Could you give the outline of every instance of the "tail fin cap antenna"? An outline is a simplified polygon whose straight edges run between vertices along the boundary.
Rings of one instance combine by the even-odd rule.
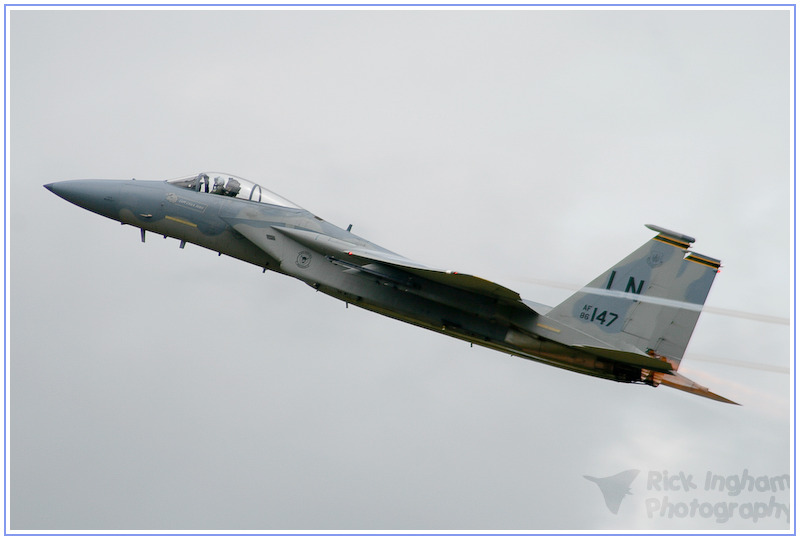
[[[656,225],[650,224],[645,224],[647,228],[659,233],[659,234],[683,244],[686,244],[686,247],[696,241],[693,237],[664,228]]]

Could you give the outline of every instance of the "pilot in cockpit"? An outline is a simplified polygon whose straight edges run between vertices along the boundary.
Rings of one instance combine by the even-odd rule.
[[[240,182],[233,178],[229,178],[227,183],[226,190],[227,194],[232,197],[236,197],[239,193],[241,188]]]
[[[214,184],[211,193],[215,194],[224,195],[224,179],[221,177],[216,177],[214,180]]]
[[[241,189],[241,186],[239,182],[233,178],[229,178],[226,187],[226,182],[224,178],[219,176],[214,179],[214,184],[211,193],[232,197],[236,197]]]

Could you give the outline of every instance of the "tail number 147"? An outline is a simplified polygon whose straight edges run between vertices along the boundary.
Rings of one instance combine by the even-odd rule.
[[[579,316],[580,319],[590,322],[595,322],[602,326],[609,326],[618,319],[618,314],[611,312],[606,311],[608,310],[599,311],[598,308],[590,305],[584,305],[583,309]]]

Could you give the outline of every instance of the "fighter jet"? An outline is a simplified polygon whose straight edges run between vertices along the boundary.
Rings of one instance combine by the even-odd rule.
[[[630,486],[638,474],[640,470],[632,469],[604,478],[598,478],[584,474],[584,478],[597,484],[601,491],[608,509],[615,515],[618,513],[621,503],[625,495],[631,495]]]
[[[490,349],[572,371],[614,381],[654,386],[664,385],[718,401],[736,404],[678,373],[678,368],[721,261],[689,250],[695,238],[654,225],[645,225],[657,235],[554,308],[520,298],[520,294],[499,284],[469,274],[422,265],[353,234],[350,227],[341,229],[260,185],[226,173],[206,172],[164,181],[120,180],[69,180],[48,184],[44,187],[71,203],[116,221],[139,228],[144,243],[147,231],[180,240],[180,248],[190,243],[302,281],[318,291],[353,305]]]

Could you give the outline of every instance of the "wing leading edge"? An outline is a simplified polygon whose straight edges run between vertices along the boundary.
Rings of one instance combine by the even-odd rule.
[[[349,243],[326,235],[305,230],[274,226],[273,228],[283,235],[296,241],[325,255],[343,259],[353,264],[364,265],[372,263],[378,263],[394,267],[426,279],[445,285],[511,303],[518,303],[528,309],[532,309],[522,303],[519,293],[494,282],[475,276],[452,271],[430,268],[415,262],[400,255],[385,251],[380,251]]]

